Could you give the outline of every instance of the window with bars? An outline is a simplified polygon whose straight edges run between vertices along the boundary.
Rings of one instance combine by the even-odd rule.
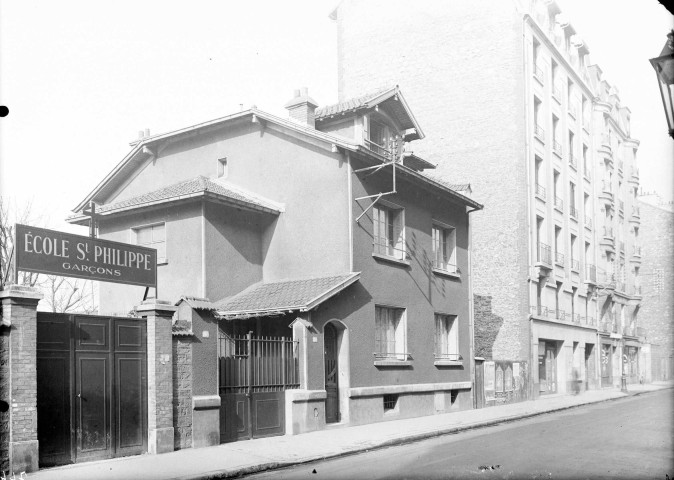
[[[454,227],[434,225],[432,228],[432,242],[433,268],[456,274],[457,269],[456,264],[456,232]]]
[[[391,411],[396,409],[398,399],[398,395],[394,394],[385,394],[383,397],[383,407],[385,412],[387,411]]]
[[[460,361],[462,359],[459,353],[458,330],[458,321],[456,315],[435,314],[435,361]]]
[[[407,360],[408,356],[406,342],[406,318],[405,309],[380,306],[375,306],[375,361],[397,360],[402,361]]]
[[[401,208],[394,208],[378,204],[373,209],[373,221],[374,253],[389,256],[401,260],[405,260],[404,235],[404,210]]]
[[[157,249],[157,263],[166,263],[166,245],[165,224],[163,223],[158,224],[134,228],[133,230],[136,237],[136,244]]]

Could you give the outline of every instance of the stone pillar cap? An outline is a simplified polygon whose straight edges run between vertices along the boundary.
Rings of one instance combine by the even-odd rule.
[[[143,301],[140,305],[135,308],[137,312],[164,311],[169,312],[173,312],[177,311],[178,307],[171,302],[166,300],[153,299],[149,299]]]
[[[9,298],[19,298],[39,300],[43,298],[43,295],[39,289],[34,287],[22,285],[11,284],[9,285],[5,285],[0,291],[0,299]]]

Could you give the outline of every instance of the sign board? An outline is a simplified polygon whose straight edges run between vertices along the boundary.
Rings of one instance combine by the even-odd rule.
[[[156,249],[105,240],[24,225],[16,224],[16,240],[15,245],[17,270],[125,284],[153,287],[157,287],[157,253]]]

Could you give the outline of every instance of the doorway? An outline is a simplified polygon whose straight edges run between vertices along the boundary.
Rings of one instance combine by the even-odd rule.
[[[557,392],[557,367],[556,363],[557,355],[557,349],[556,342],[539,340],[539,388],[540,394],[549,394]]]
[[[326,423],[335,423],[340,421],[339,397],[338,384],[339,363],[338,358],[339,353],[338,342],[338,331],[332,323],[327,323],[324,328],[324,343],[325,351],[324,355],[325,379],[325,387],[327,395],[326,402]]]

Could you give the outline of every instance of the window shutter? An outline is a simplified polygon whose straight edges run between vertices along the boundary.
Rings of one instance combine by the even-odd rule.
[[[404,310],[400,309],[396,309],[391,312],[395,315],[394,324],[395,325],[394,342],[395,348],[393,353],[397,353],[397,360],[406,360],[406,325]]]
[[[447,322],[451,324],[448,325],[449,329],[449,338],[448,353],[455,354],[459,354],[458,343],[458,321],[457,317],[453,316],[454,317],[447,317]]]

